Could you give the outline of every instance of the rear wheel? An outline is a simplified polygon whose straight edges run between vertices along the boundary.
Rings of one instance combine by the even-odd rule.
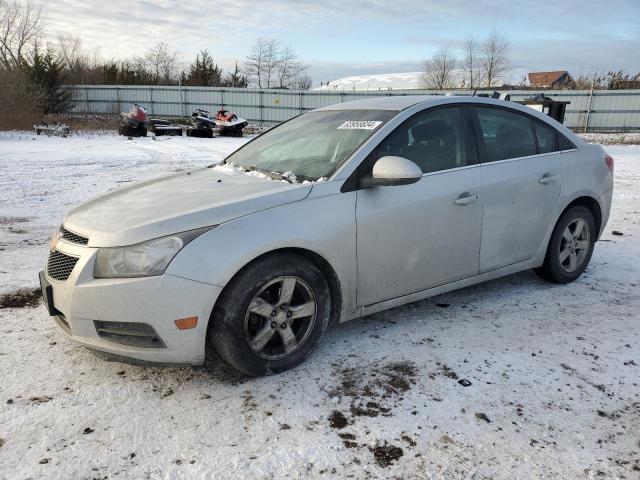
[[[215,306],[210,322],[209,337],[218,354],[227,362],[241,372],[254,376],[278,373],[294,367],[306,359],[320,340],[329,322],[331,310],[331,300],[328,285],[321,271],[302,256],[290,254],[276,254],[252,264],[239,274],[225,290]]]
[[[594,217],[590,210],[583,206],[575,206],[564,213],[558,221],[551,236],[544,263],[541,267],[534,270],[539,276],[547,280],[558,283],[569,283],[578,278],[585,270],[592,255],[597,235]]]
[[[122,136],[133,137],[147,137],[147,128],[143,126],[138,127],[134,127],[125,124],[121,124],[118,129],[118,133]]]

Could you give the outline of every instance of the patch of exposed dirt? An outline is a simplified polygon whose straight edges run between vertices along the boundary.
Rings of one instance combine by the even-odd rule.
[[[340,385],[330,392],[332,396],[345,396],[357,399],[366,398],[373,399],[377,398],[401,400],[403,394],[410,389],[415,380],[417,369],[413,363],[407,362],[394,362],[381,365],[373,364],[367,369],[355,367],[349,367],[341,369],[336,372],[340,380]]]
[[[329,423],[332,428],[339,429],[345,428],[349,424],[348,420],[342,412],[335,410],[329,415]]]
[[[491,423],[491,421],[488,416],[484,413],[480,412],[476,412],[478,413],[475,413],[475,417],[479,420],[481,420],[487,423]]]
[[[341,429],[355,422],[357,418],[368,417],[387,417],[392,416],[393,408],[397,406],[403,398],[405,393],[416,383],[417,368],[413,362],[405,361],[404,362],[374,363],[365,368],[359,367],[352,367],[340,368],[340,365],[334,365],[339,384],[329,392],[332,398],[346,397],[350,400],[347,414],[335,409],[329,417],[329,423],[332,428]],[[403,454],[402,448],[389,444],[385,441],[373,447],[369,445],[369,450],[373,455],[377,464],[382,467],[387,467],[400,458]],[[338,433],[345,448],[351,449],[364,447],[366,444],[356,442],[356,436],[350,433]],[[404,434],[403,439],[409,446],[416,446],[415,440]],[[344,414],[350,415],[351,420]]]
[[[441,364],[439,367],[441,374],[448,378],[455,380],[458,380],[458,376],[456,372],[450,368],[445,364]]]
[[[39,305],[41,301],[41,292],[40,288],[35,288],[31,289],[24,288],[15,291],[0,295],[0,309],[9,308],[18,308],[35,307]]]
[[[393,462],[397,460],[403,456],[403,452],[402,448],[391,445],[386,443],[373,447],[369,447],[369,449],[373,454],[375,460],[377,464],[381,467],[386,467],[390,466]]]
[[[350,409],[351,414],[354,416],[361,416],[376,417],[380,415],[385,416],[390,416],[391,409],[380,405],[377,403],[369,400],[366,404],[358,403],[352,403]]]
[[[30,219],[28,217],[10,216],[0,216],[0,225],[12,225],[18,223],[24,223],[29,222]]]
[[[401,439],[405,441],[409,446],[413,447],[417,445],[417,442],[409,436],[405,434],[403,434],[402,436],[401,434]]]

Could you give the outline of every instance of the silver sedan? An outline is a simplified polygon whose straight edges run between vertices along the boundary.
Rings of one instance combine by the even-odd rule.
[[[527,269],[534,269],[542,278],[559,283],[572,282],[585,270],[609,216],[613,184],[613,160],[598,146],[590,145],[547,116],[511,102],[469,97],[402,96],[377,98],[326,107],[301,115],[259,136],[229,156],[223,164],[163,177],[108,193],[70,211],[52,241],[49,261],[40,278],[49,312],[71,338],[109,358],[190,366],[205,361],[207,338],[222,359],[250,376],[281,372],[302,362],[312,351],[329,325]]]

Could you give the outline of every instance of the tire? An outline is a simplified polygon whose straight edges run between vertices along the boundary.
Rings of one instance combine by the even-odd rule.
[[[165,128],[161,128],[159,129],[154,126],[153,131],[156,137],[157,136],[182,136],[182,128],[178,127]]]
[[[576,206],[571,208],[562,215],[558,221],[551,236],[543,265],[533,270],[537,275],[546,280],[557,283],[564,284],[574,281],[584,272],[591,258],[598,233],[594,217],[591,211],[583,206]],[[582,225],[579,235],[576,235],[578,225]]]
[[[227,137],[242,137],[243,133],[242,129],[222,129],[220,132],[220,136]]]
[[[120,125],[118,129],[118,133],[122,136],[133,137],[147,137],[147,127],[139,127],[135,128],[128,125]]]
[[[186,130],[187,136],[191,137],[204,138],[213,138],[213,131],[210,129],[205,129],[191,128],[193,129],[188,129]]]
[[[331,313],[331,298],[327,281],[320,270],[301,256],[293,254],[274,254],[248,266],[226,287],[213,310],[208,331],[209,340],[220,357],[237,370],[251,376],[276,374],[295,367],[306,359],[317,345],[329,324]],[[292,291],[293,295],[287,295],[287,291]]]

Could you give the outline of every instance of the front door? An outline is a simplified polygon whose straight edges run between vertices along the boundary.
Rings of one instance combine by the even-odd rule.
[[[365,306],[427,289],[476,275],[481,238],[483,205],[483,189],[479,165],[469,165],[462,110],[458,106],[426,110],[413,116],[396,129],[376,148],[366,165],[372,165],[376,159],[388,155],[402,156],[413,161],[421,167],[424,173],[421,181],[410,185],[358,189],[356,210],[358,279],[357,306]]]

